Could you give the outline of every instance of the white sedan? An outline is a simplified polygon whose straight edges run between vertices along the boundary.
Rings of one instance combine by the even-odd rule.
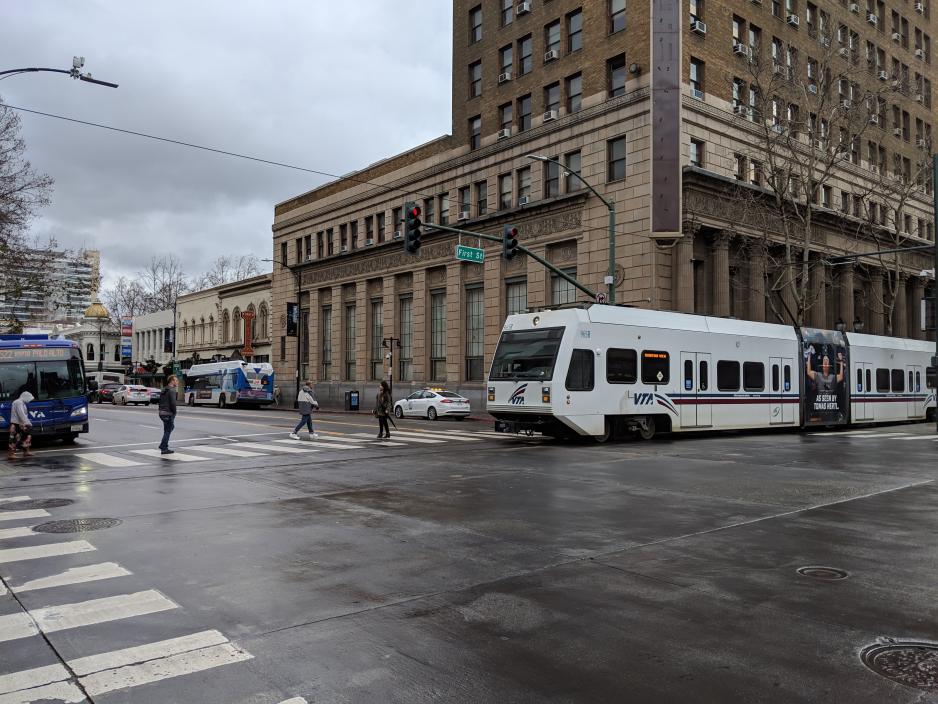
[[[450,391],[440,390],[423,389],[412,394],[396,403],[394,407],[395,417],[400,418],[407,416],[417,416],[435,420],[440,416],[450,416],[462,420],[470,414],[470,404],[468,399]]]
[[[123,385],[113,393],[112,399],[112,403],[116,405],[126,405],[131,404],[136,405],[141,403],[146,405],[150,405],[150,393],[146,386],[138,385]]]

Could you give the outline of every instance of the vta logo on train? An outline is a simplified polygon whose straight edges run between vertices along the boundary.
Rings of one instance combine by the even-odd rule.
[[[678,414],[677,410],[671,400],[666,396],[656,393],[642,392],[644,393],[636,393],[633,397],[633,403],[636,405],[652,405],[656,403],[677,416]]]
[[[524,396],[528,384],[522,384],[513,391],[509,399],[509,404],[516,405],[524,405],[525,401]]]

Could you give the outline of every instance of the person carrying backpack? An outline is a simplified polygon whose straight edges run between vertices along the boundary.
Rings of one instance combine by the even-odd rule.
[[[308,434],[311,439],[318,439],[319,435],[315,433],[311,417],[313,410],[319,410],[319,405],[312,393],[311,382],[306,381],[301,389],[297,398],[298,406],[298,411],[301,417],[300,420],[290,435],[291,439],[299,439],[298,432],[305,424],[308,430]]]

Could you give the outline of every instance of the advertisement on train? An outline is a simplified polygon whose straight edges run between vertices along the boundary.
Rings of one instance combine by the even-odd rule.
[[[848,420],[848,373],[849,367],[848,350],[843,333],[835,331],[802,328],[803,360],[804,422],[806,426],[847,424]]]

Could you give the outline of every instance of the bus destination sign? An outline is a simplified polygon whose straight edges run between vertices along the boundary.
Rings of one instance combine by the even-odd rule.
[[[12,361],[23,362],[43,360],[67,360],[71,358],[72,354],[71,348],[51,348],[31,347],[33,348],[9,349],[0,349],[0,362],[10,362]]]

